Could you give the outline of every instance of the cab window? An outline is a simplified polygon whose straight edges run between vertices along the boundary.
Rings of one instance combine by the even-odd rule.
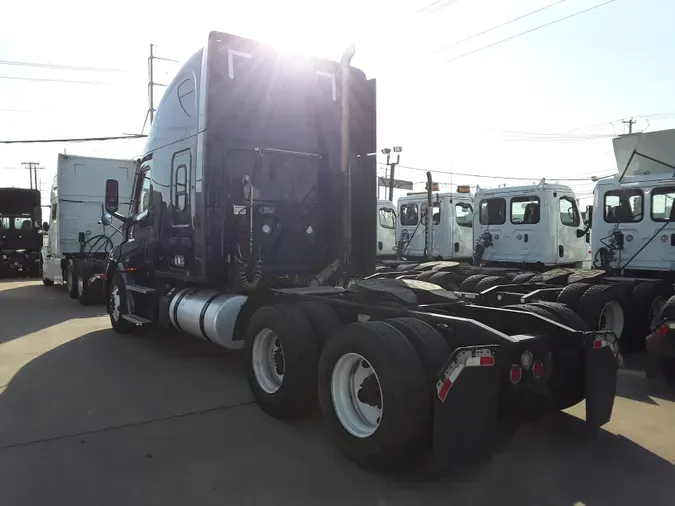
[[[506,221],[506,201],[502,198],[493,198],[489,199],[484,199],[480,201],[479,208],[479,220],[482,225],[503,225]]]
[[[559,199],[559,211],[561,223],[565,226],[576,227],[580,226],[580,218],[578,210],[575,201],[569,197],[564,196]]]
[[[384,208],[380,208],[378,214],[380,227],[387,229],[395,229],[396,225],[396,218],[395,213],[393,209],[382,207]]]
[[[140,214],[148,210],[150,206],[151,192],[151,175],[149,167],[139,175],[137,199],[136,213]]]
[[[643,215],[643,201],[644,193],[638,189],[633,189],[629,190],[616,190],[608,191],[604,197],[604,218],[606,223],[624,223],[641,222]]]
[[[432,205],[432,225],[438,225],[440,222],[440,203],[435,201]],[[428,206],[425,202],[421,206],[421,215],[423,220],[426,219],[426,215]]]
[[[666,187],[654,189],[651,194],[651,217],[653,221],[662,222],[675,221],[675,213],[673,204],[675,200],[675,187]]]
[[[540,220],[540,199],[535,196],[522,196],[520,197],[515,197],[511,199],[511,224],[537,224]]]
[[[471,204],[462,202],[460,202],[455,204],[455,211],[456,221],[459,226],[468,227],[472,227],[473,221],[473,212]]]
[[[402,204],[400,211],[400,221],[401,225],[406,226],[414,226],[418,224],[419,220],[419,208],[417,204]]]

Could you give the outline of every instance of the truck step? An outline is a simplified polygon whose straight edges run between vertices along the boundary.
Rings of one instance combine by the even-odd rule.
[[[141,325],[152,323],[152,321],[143,317],[137,315],[131,314],[124,314],[123,313],[122,318],[135,324],[140,326]]]
[[[156,291],[156,289],[147,287],[140,285],[136,285],[130,284],[126,286],[127,290],[145,294],[149,294],[157,292]]]

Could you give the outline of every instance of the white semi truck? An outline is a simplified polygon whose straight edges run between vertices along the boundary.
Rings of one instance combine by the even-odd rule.
[[[428,192],[412,192],[398,200],[397,236],[398,240],[397,247],[400,257],[411,260],[432,258],[438,260],[466,260],[472,258],[473,248],[473,197],[468,186],[458,186],[456,192],[432,192],[432,219],[431,256],[426,250],[426,220],[428,204]]]
[[[66,285],[70,297],[86,304],[101,302],[102,285],[96,275],[103,272],[103,263],[107,255],[124,238],[111,223],[102,223],[101,218],[105,206],[104,202],[105,180],[114,176],[124,190],[126,199],[125,203],[128,207],[135,171],[134,160],[99,158],[59,154],[56,174],[53,180],[50,197],[50,210],[47,245],[41,250],[42,278],[45,285],[61,284]]]
[[[396,205],[392,202],[388,200],[378,200],[377,205],[377,236],[376,257],[380,259],[396,258],[396,225],[397,221],[396,210]]]

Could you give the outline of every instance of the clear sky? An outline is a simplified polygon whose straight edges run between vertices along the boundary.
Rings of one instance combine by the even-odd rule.
[[[218,30],[269,42],[287,49],[338,59],[350,41],[358,44],[353,63],[378,80],[378,141],[381,147],[403,145],[401,165],[500,177],[551,178],[603,175],[615,169],[610,137],[625,130],[620,118],[640,118],[634,130],[675,128],[675,40],[671,28],[675,15],[675,0],[619,0],[572,18],[463,57],[458,56],[601,3],[607,0],[567,0],[519,21],[440,51],[442,47],[557,1],[553,0],[346,0],[275,0],[162,2],[121,0],[107,4],[70,0],[56,2],[37,0],[23,4],[13,2],[3,6],[0,40],[0,62],[20,62],[116,69],[120,72],[64,69],[0,63],[0,140],[90,137],[140,132],[147,108],[147,60],[149,43],[158,44],[157,55],[182,61],[203,45],[210,30]],[[39,174],[47,194],[58,152],[125,158],[140,154],[144,141],[121,141],[90,143],[0,145],[0,186],[28,186],[28,171],[19,169],[21,162],[36,161],[46,168]],[[518,181],[436,174],[435,181],[487,186]],[[168,82],[180,64],[156,62],[156,81]],[[592,182],[568,182],[583,200],[592,193]],[[425,181],[425,172],[397,169],[397,176],[417,182]]]

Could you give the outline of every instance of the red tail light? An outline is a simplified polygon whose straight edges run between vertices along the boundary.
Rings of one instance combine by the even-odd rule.
[[[517,384],[521,381],[522,377],[522,370],[520,366],[518,365],[513,365],[510,370],[510,380],[513,385]]]
[[[538,379],[539,378],[543,375],[544,371],[544,367],[543,363],[539,360],[535,361],[532,367],[532,373],[534,377]]]

